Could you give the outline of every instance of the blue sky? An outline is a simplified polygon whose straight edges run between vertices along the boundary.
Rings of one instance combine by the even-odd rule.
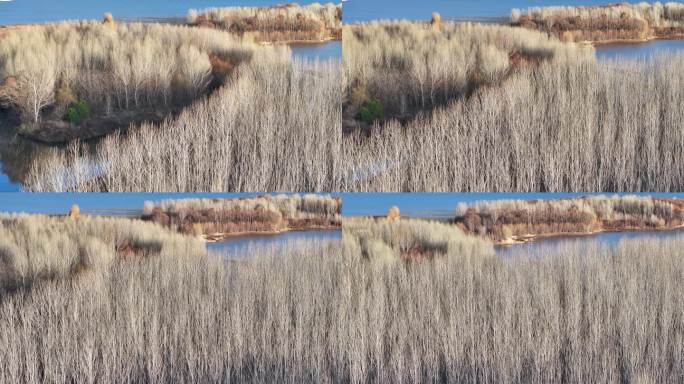
[[[566,193],[562,194],[536,193],[530,194],[512,193],[342,193],[337,195],[343,197],[343,214],[348,215],[384,215],[391,206],[399,206],[403,215],[418,217],[442,217],[452,214],[460,202],[470,203],[483,200],[502,199],[548,199],[584,195]],[[129,211],[142,209],[145,200],[156,201],[166,199],[209,197],[233,197],[247,195],[235,193],[223,193],[219,194],[205,193],[90,193],[81,194],[45,193],[40,194],[24,193],[0,193],[0,212],[14,212],[60,214],[68,212],[72,204],[78,204],[84,213],[125,213]],[[678,194],[654,194],[660,196],[675,196],[684,198],[684,193]]]
[[[192,8],[197,9],[226,6],[245,6],[249,5],[260,6],[271,5],[288,2],[273,0],[194,0],[190,1],[174,0],[118,0],[114,1],[72,0],[14,0],[10,1],[0,1],[0,24],[43,23],[42,22],[81,19],[101,19],[104,12],[110,12],[116,17],[158,17],[185,16],[188,10]],[[306,4],[302,0],[300,4]]]
[[[344,5],[344,21],[349,22],[367,21],[374,19],[420,19],[425,20],[429,19],[434,11],[441,13],[443,18],[454,17],[508,17],[512,8],[524,8],[540,6],[559,5],[568,6],[606,4],[620,2],[615,0],[536,0],[532,1],[510,0],[427,0],[348,0]]]
[[[13,0],[0,2],[0,24],[41,23],[51,21],[82,19],[101,19],[103,12],[112,12],[115,17],[157,17],[184,16],[190,8],[198,9],[225,6],[263,6],[289,2],[285,0],[142,0],[94,1],[89,0]],[[523,8],[550,5],[586,5],[605,4],[616,1],[602,0],[537,0],[531,1],[509,0],[420,0],[349,0],[344,3],[345,22],[355,22],[376,19],[429,19],[433,11],[441,12],[443,17],[498,17],[507,16],[512,8]],[[312,1],[298,1],[303,5]]]

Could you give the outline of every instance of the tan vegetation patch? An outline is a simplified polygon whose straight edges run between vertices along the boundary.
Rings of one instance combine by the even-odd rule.
[[[339,180],[341,129],[341,69],[339,63],[327,62],[312,63],[271,61],[267,52],[263,58],[257,49],[250,63],[239,67],[239,75],[204,100],[198,101],[175,116],[157,124],[146,124],[129,130],[126,135],[110,135],[96,145],[96,155],[86,146],[76,145],[54,149],[41,158],[34,159],[24,183],[26,189],[40,191],[233,191],[275,191],[304,192],[337,190]]]
[[[399,207],[395,206],[393,206],[388,210],[387,219],[390,220],[396,220],[400,218],[400,211]]]
[[[364,218],[355,218],[343,220],[343,239],[358,244],[361,253],[365,258],[375,262],[388,263],[394,260],[417,261],[432,259],[436,257],[459,257],[461,253],[487,254],[493,251],[491,244],[475,237],[467,236],[457,227],[453,225],[414,219]]]

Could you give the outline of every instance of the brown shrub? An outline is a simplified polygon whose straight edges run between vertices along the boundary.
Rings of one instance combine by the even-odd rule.
[[[224,82],[226,78],[230,75],[237,64],[237,62],[229,57],[227,57],[213,53],[209,53],[209,59],[211,64],[212,70],[212,76],[215,82]]]

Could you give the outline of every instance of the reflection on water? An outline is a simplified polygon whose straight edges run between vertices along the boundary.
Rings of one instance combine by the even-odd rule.
[[[5,113],[0,110],[0,192],[15,192],[21,190],[21,181],[28,171],[32,160],[43,150],[47,150],[47,146],[34,143],[19,136],[16,132],[16,122]]]
[[[253,251],[258,251],[259,247],[265,247],[282,246],[290,242],[304,240],[309,241],[313,240],[318,241],[338,241],[342,239],[341,230],[316,230],[314,231],[298,231],[272,235],[260,235],[238,236],[230,238],[220,242],[211,243],[207,243],[207,250],[213,254],[238,258],[244,258],[253,256]]]
[[[596,46],[596,57],[600,60],[642,59],[646,59],[652,56],[662,54],[668,54],[677,53],[684,50],[684,40],[674,39],[676,40],[657,40],[640,43],[628,43],[600,45]]]
[[[679,229],[670,231],[651,231],[629,232],[618,232],[602,233],[594,235],[562,237],[543,238],[534,242],[508,246],[495,246],[497,254],[504,258],[513,258],[523,256],[545,256],[539,253],[551,248],[567,246],[578,246],[594,244],[610,246],[613,247],[618,245],[620,241],[630,239],[663,239],[684,238],[684,230]]]
[[[0,192],[15,192],[21,190],[21,186],[28,174],[33,163],[42,159],[46,159],[48,155],[53,148],[65,148],[65,145],[46,145],[24,138],[17,133],[17,123],[0,111]],[[98,139],[94,139],[87,143],[90,150],[94,150],[94,146]]]

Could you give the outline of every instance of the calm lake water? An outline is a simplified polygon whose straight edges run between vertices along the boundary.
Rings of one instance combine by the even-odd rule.
[[[611,60],[634,59],[646,59],[655,55],[676,53],[684,51],[684,40],[657,40],[649,42],[641,43],[618,44],[600,45],[596,47],[596,55],[599,60]]]
[[[342,215],[347,216],[374,215],[385,215],[391,206],[399,206],[403,216],[438,219],[442,218],[453,217],[459,203],[473,203],[479,201],[521,199],[525,200],[538,199],[553,199],[591,195],[616,195],[608,193],[443,193],[332,193],[342,198]],[[141,209],[146,201],[158,201],[167,199],[200,198],[229,198],[264,194],[262,193],[62,193],[9,193],[0,194],[0,212],[58,214],[67,213],[72,204],[78,204],[82,212],[96,211],[94,212]],[[634,195],[684,198],[684,193],[634,193],[617,195]]]
[[[2,164],[0,162],[0,193],[5,192],[17,192],[21,190],[20,186],[17,184],[12,182],[9,177],[4,172],[2,168]]]
[[[331,41],[326,43],[298,44],[289,44],[290,48],[294,57],[313,60],[317,59],[324,60],[334,59],[342,61],[342,41]]]
[[[207,250],[214,254],[225,256],[242,258],[252,256],[252,252],[257,250],[262,247],[282,246],[294,241],[341,241],[342,235],[340,230],[317,230],[315,231],[299,231],[273,235],[256,235],[242,236],[230,238],[220,242],[211,243],[207,243]]]
[[[497,254],[504,258],[513,258],[523,256],[539,256],[543,257],[545,250],[568,246],[581,246],[591,244],[605,245],[611,247],[617,246],[621,240],[636,239],[671,239],[684,238],[684,230],[674,230],[670,231],[655,231],[633,232],[620,232],[602,233],[594,235],[565,237],[557,237],[541,239],[531,243],[507,246],[495,246]]]

